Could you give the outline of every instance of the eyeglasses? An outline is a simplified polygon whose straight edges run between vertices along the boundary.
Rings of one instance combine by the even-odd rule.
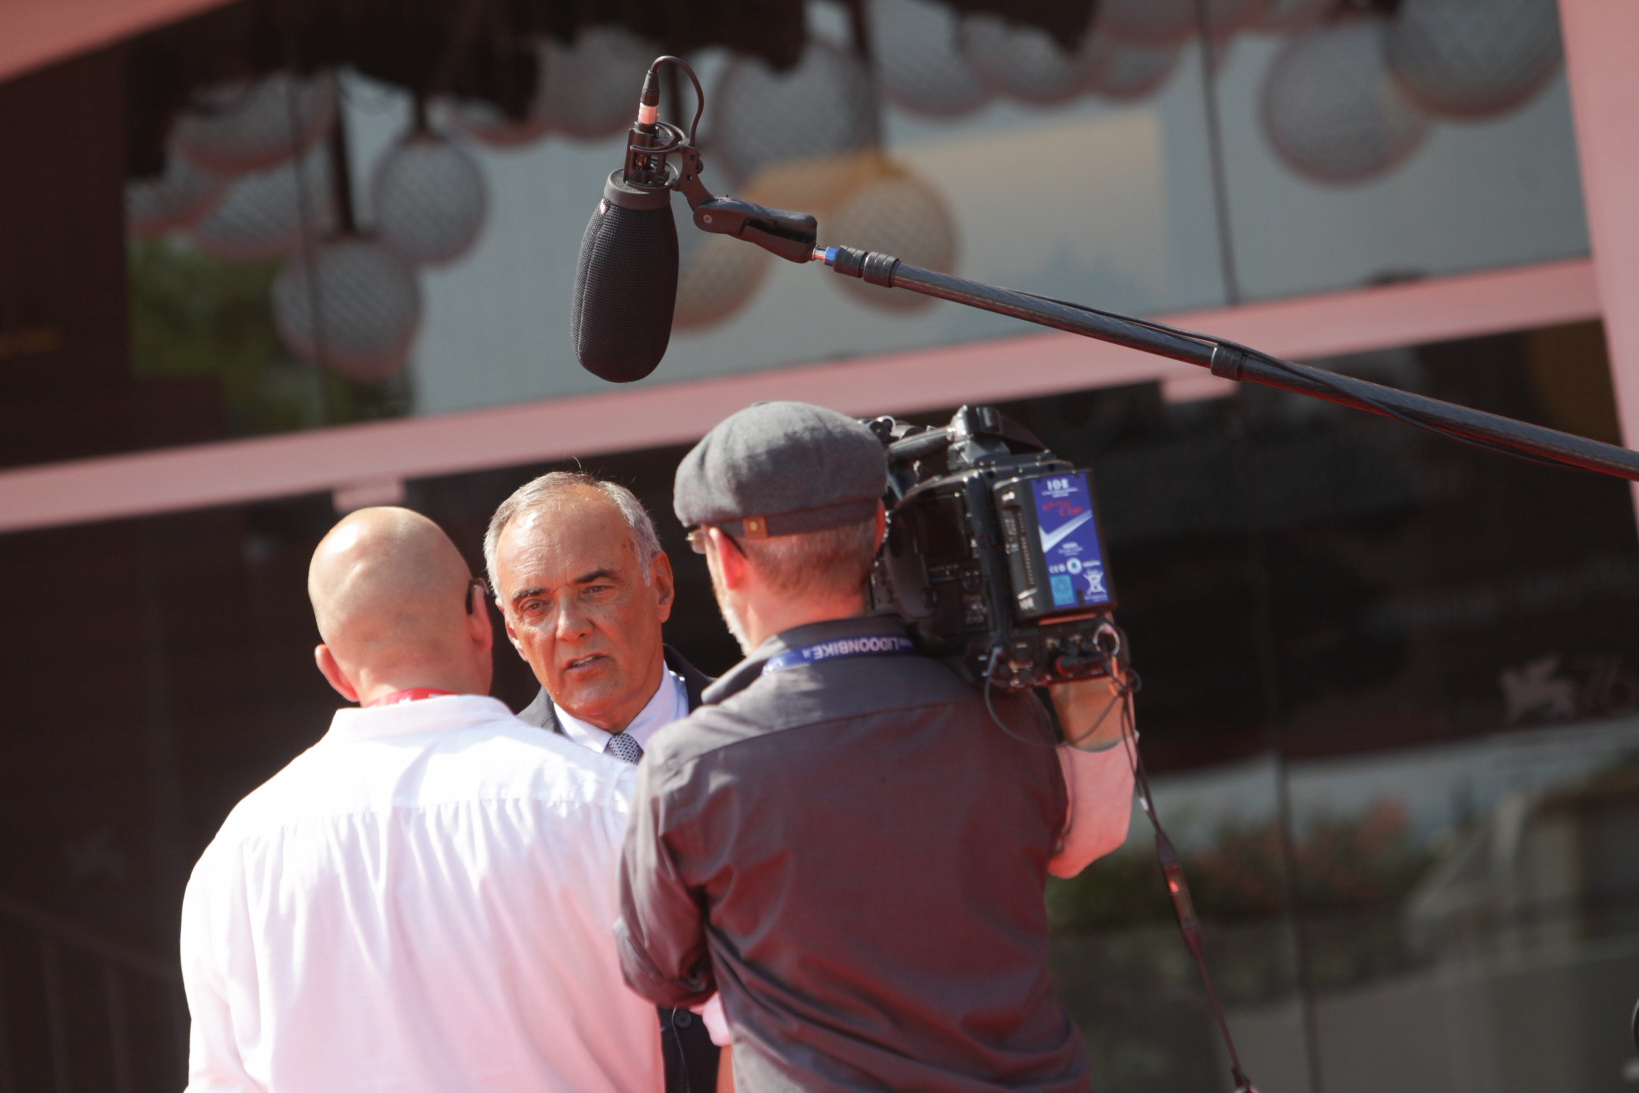
[[[686,529],[686,538],[693,552],[700,554],[706,554],[706,545],[709,540],[709,531],[712,525],[696,525]],[[736,552],[744,556],[744,550],[734,537],[718,528],[724,539],[734,548]]]
[[[489,595],[489,588],[488,581],[482,577],[470,577],[464,590],[465,602],[465,609],[468,614],[472,614],[474,610],[472,592],[476,588],[480,593],[480,600],[487,599]]]

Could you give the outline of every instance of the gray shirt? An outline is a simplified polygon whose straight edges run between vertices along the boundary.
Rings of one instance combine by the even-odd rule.
[[[981,694],[941,662],[913,654],[846,657],[765,673],[764,661],[786,650],[844,638],[904,635],[897,620],[877,616],[800,627],[771,639],[706,692],[707,704],[659,736],[642,766],[623,856],[619,942],[623,971],[637,993],[668,1006],[697,1002],[719,989],[734,1035],[736,1078],[740,1087],[761,1090],[1084,1090],[1089,1063],[1080,1036],[1052,990],[1045,963],[1050,932],[1042,898],[1048,866],[1067,822],[1066,793],[1047,717],[1031,696],[994,695],[994,707],[1013,737],[989,718]]]

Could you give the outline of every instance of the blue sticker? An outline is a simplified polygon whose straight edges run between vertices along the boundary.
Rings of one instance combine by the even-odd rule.
[[[1076,605],[1076,601],[1071,578],[1066,575],[1059,574],[1050,576],[1051,597],[1055,607],[1063,607]]]
[[[1030,483],[1034,500],[1042,554],[1051,578],[1051,592],[1055,607],[1096,607],[1110,604],[1110,595],[1105,584],[1103,563],[1088,483],[1084,474],[1074,472],[1032,479]],[[1071,587],[1061,600],[1060,580]]]

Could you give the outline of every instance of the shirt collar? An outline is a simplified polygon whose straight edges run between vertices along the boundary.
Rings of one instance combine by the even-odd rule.
[[[659,729],[687,715],[688,707],[686,688],[681,678],[667,666],[655,692],[624,731],[646,751],[650,740]],[[566,736],[576,743],[600,752],[605,749],[612,734],[572,715],[554,702],[554,710],[560,727]]]
[[[493,697],[469,694],[441,696],[379,707],[344,707],[335,712],[326,740],[353,742],[460,728],[477,721],[512,715],[504,704]]]

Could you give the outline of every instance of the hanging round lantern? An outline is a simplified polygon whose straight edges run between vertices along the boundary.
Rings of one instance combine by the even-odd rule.
[[[438,129],[473,141],[486,147],[501,150],[513,150],[531,145],[548,135],[554,127],[546,99],[546,68],[548,51],[544,42],[534,41],[528,47],[533,56],[533,90],[521,116],[513,116],[493,102],[483,99],[433,99],[430,112]],[[509,69],[507,73],[516,82],[523,78],[521,72]]]
[[[488,196],[484,175],[469,151],[431,130],[415,132],[387,151],[377,163],[372,180],[372,208],[378,233],[383,242],[412,263],[432,265],[449,263],[466,253],[478,237],[487,214]]]
[[[1212,41],[1222,45],[1237,33],[1255,27],[1264,7],[1265,0],[1206,0],[1205,17],[1210,28]],[[1196,28],[1199,29],[1199,13],[1197,13]]]
[[[310,363],[323,364],[355,382],[382,382],[402,370],[419,325],[421,301],[418,283],[411,266],[380,241],[359,235],[343,235],[288,257],[273,282],[271,301],[276,330],[290,351]]]
[[[1556,0],[1403,0],[1387,32],[1386,54],[1389,67],[1407,93],[1429,112],[1452,117],[1479,118],[1512,110],[1537,95],[1557,71],[1562,55]]]
[[[1095,32],[1086,53],[1087,82],[1090,89],[1103,98],[1117,102],[1137,101],[1159,90],[1175,69],[1182,49],[1180,45],[1148,46],[1120,42]]]
[[[858,189],[833,217],[830,234],[847,245],[894,256],[909,264],[934,271],[953,272],[957,250],[955,221],[941,193],[933,186],[893,164],[883,163],[876,177]],[[906,290],[891,289],[846,277],[829,279],[851,297],[872,307],[901,312],[919,309],[932,303],[932,298]]]
[[[750,300],[762,283],[773,260],[771,254],[755,244],[724,235],[702,231],[693,223],[690,209],[684,201],[678,209],[679,277],[672,325],[674,330],[696,330],[722,322]]]
[[[221,176],[268,169],[302,154],[326,133],[335,116],[337,105],[336,82],[329,73],[302,78],[282,71],[256,81],[227,83],[201,92],[175,122],[172,133],[173,144],[195,164]]]
[[[742,188],[756,187],[779,206],[816,213],[835,204],[867,176],[878,142],[876,103],[870,76],[859,59],[821,40],[811,38],[796,66],[785,72],[776,72],[760,59],[737,55],[724,69],[711,100],[717,117],[709,140],[713,166],[721,165]]]
[[[763,165],[739,187],[743,193],[755,192],[765,196],[757,202],[768,206],[810,213],[822,217],[871,178],[879,154],[873,147],[858,150],[772,161]],[[712,162],[707,151],[706,163]]]
[[[137,238],[156,238],[191,225],[211,210],[222,197],[227,184],[222,178],[199,168],[186,158],[170,150],[166,157],[164,172],[159,177],[130,180],[125,187],[126,223],[130,233]]]
[[[1024,102],[1040,105],[1055,105],[1071,100],[1085,89],[1088,81],[1088,58],[1085,46],[1069,54],[1045,31],[1037,27],[1011,24],[993,14],[972,14],[964,19],[964,51],[973,67],[991,88]]]
[[[651,63],[665,51],[657,42],[637,35],[618,25],[597,25],[583,28],[572,44],[566,46],[551,39],[544,40],[542,59],[544,109],[555,127],[572,137],[589,140],[606,138],[628,130],[636,117],[638,96]]]
[[[1356,17],[1314,28],[1293,38],[1275,58],[1265,76],[1260,103],[1263,129],[1280,158],[1295,171],[1315,181],[1337,184],[1360,182],[1391,170],[1411,154],[1427,134],[1428,117],[1402,93],[1386,69],[1383,53],[1384,24],[1376,17]]]
[[[1201,31],[1202,13],[1197,10],[1196,0],[1100,0],[1095,17],[1095,29],[1111,38],[1133,44],[1159,47],[1179,45]],[[1238,31],[1254,24],[1265,0],[1207,0],[1204,14],[1214,41],[1222,43]]]
[[[1095,30],[1119,41],[1158,47],[1181,44],[1193,34],[1196,28],[1195,0],[1100,0],[1095,17]]]
[[[552,121],[538,95],[524,118],[513,118],[492,103],[481,100],[456,100],[442,106],[436,111],[440,126],[491,148],[507,150],[525,147],[541,139],[551,132]]]
[[[1335,4],[1335,0],[1264,0],[1259,11],[1254,14],[1253,25],[1257,30],[1276,33],[1291,33],[1309,28],[1319,22]]]
[[[215,206],[187,230],[187,236],[203,254],[229,261],[253,261],[277,257],[296,247],[303,239],[323,235],[335,222],[334,202],[323,149],[314,149],[298,161],[283,163],[265,170],[245,174],[233,180]]]
[[[974,68],[962,47],[962,27],[947,4],[926,0],[874,0],[867,10],[877,78],[885,97],[909,112],[932,117],[956,117],[978,108],[989,98],[989,90]]]

